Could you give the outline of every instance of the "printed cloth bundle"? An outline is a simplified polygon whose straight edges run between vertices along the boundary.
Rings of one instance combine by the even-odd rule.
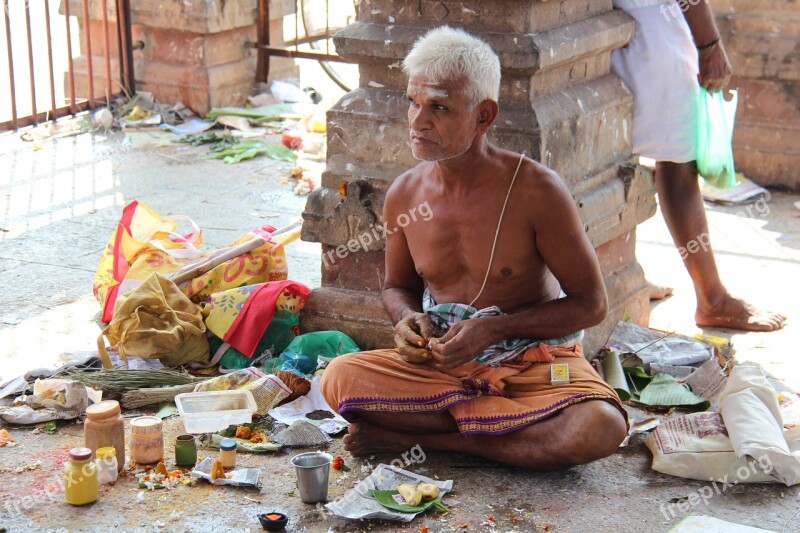
[[[222,355],[228,348],[243,356],[242,366],[252,365],[255,352],[269,340],[269,349],[284,348],[296,336],[297,317],[310,291],[304,284],[288,281],[284,245],[299,237],[299,231],[285,231],[273,238],[274,227],[264,225],[227,246],[209,253],[199,251],[196,246],[202,243],[202,232],[189,218],[181,216],[164,218],[145,205],[135,201],[127,205],[99,263],[94,282],[94,293],[102,308],[102,319],[109,324],[98,339],[98,348],[105,367],[110,368],[104,336],[123,359],[128,355],[160,359],[165,366],[177,366],[191,363],[196,366],[209,366],[218,362],[218,358],[209,360],[210,350],[206,330],[223,340],[223,349],[215,346],[215,353]],[[193,230],[183,235],[176,233],[177,221],[188,220]],[[268,336],[266,332],[277,312],[281,315]],[[176,285],[177,276],[189,280]]]
[[[211,253],[202,252],[196,247],[202,243],[202,232],[195,223],[185,216],[161,217],[146,205],[134,200],[125,207],[117,227],[108,242],[95,274],[93,291],[102,309],[102,321],[108,323],[113,318],[116,301],[119,296],[140,285],[154,272],[167,276],[172,273],[203,262],[253,238],[254,234],[246,234],[226,247]],[[272,226],[265,226],[252,232],[265,240],[263,245],[226,261],[189,281],[181,290],[196,304],[218,291],[264,282],[286,280],[288,272],[283,245],[288,243],[294,237],[271,240]],[[186,221],[193,227],[189,233],[182,235],[176,233],[178,221]]]

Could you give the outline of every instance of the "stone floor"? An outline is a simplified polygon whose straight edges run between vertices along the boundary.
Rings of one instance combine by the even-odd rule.
[[[92,278],[99,258],[124,205],[137,198],[162,215],[189,215],[203,228],[207,250],[219,247],[265,222],[279,227],[301,214],[305,200],[280,181],[288,172],[288,164],[260,158],[234,165],[200,159],[206,149],[173,144],[171,134],[154,131],[107,134],[85,134],[22,143],[17,135],[0,136],[0,311],[0,382],[33,367],[56,365],[61,353],[95,348],[99,307],[91,295]],[[637,435],[628,446],[605,460],[557,473],[537,473],[506,468],[463,456],[432,453],[410,469],[432,477],[455,480],[449,515],[424,515],[407,525],[376,522],[352,523],[326,516],[319,507],[302,504],[295,493],[288,451],[266,456],[240,455],[240,464],[262,468],[264,485],[260,491],[201,485],[146,493],[141,501],[132,477],[123,478],[88,509],[73,508],[47,493],[59,474],[69,448],[82,443],[82,426],[71,423],[54,435],[36,434],[30,429],[10,429],[17,446],[0,448],[0,527],[12,531],[54,530],[257,531],[256,513],[275,509],[291,515],[290,531],[419,531],[422,525],[433,531],[540,531],[550,525],[552,531],[668,531],[687,513],[675,510],[669,500],[691,495],[709,484],[662,475],[649,469],[650,455]],[[793,206],[800,196],[774,191],[767,209],[707,206],[721,273],[733,292],[790,316],[786,329],[775,333],[737,333],[720,329],[706,332],[731,337],[740,360],[756,361],[790,388],[800,390],[798,315],[800,260],[800,212]],[[638,256],[651,280],[674,286],[676,295],[653,307],[651,327],[694,335],[692,288],[659,215],[639,226]],[[774,531],[800,531],[800,489],[774,485],[739,485],[688,511]],[[319,286],[319,246],[296,241],[287,248],[291,278],[313,286]],[[346,457],[353,471],[332,481],[331,498],[337,497],[364,475],[361,466],[392,461],[393,456],[376,456],[364,461]],[[171,419],[165,424],[168,444],[183,430],[179,420]],[[327,451],[342,454],[340,438]]]

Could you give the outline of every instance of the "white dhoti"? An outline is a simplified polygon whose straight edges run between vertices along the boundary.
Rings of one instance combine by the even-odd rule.
[[[612,72],[620,76],[632,92],[634,101],[633,124],[633,153],[659,161],[682,163],[696,160],[696,124],[698,88],[698,56],[690,31],[676,0],[614,0],[614,6],[622,9],[636,19],[635,35],[626,48],[614,50],[612,57]]]

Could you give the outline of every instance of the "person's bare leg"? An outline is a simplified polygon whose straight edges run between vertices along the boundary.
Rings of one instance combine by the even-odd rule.
[[[568,407],[553,417],[504,435],[463,435],[451,429],[456,427],[452,417],[449,422],[437,415],[388,415],[384,413],[362,413],[360,422],[351,425],[351,431],[344,439],[344,448],[356,457],[378,452],[401,452],[418,445],[424,450],[453,451],[477,456],[509,465],[546,470],[561,469],[603,458],[615,452],[626,434],[626,425],[622,414],[610,403],[600,400],[591,400]],[[428,432],[412,433],[411,429],[418,429],[419,417],[437,417],[423,423]]]
[[[695,320],[698,326],[713,326],[754,331],[772,331],[782,328],[786,317],[776,313],[761,310],[742,300],[730,295],[720,279],[709,237],[708,225],[695,162],[683,163],[657,162],[655,176],[656,187],[659,197],[659,205],[674,242],[680,252],[695,289],[697,301]]]

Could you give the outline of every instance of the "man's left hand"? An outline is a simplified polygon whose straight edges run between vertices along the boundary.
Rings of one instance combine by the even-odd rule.
[[[700,85],[710,92],[717,92],[722,90],[727,86],[732,74],[732,68],[721,40],[709,48],[699,50],[699,72],[698,77]]]
[[[443,370],[453,369],[473,359],[492,343],[492,339],[490,335],[488,318],[464,320],[453,325],[443,337],[431,339],[430,344],[431,352],[435,361],[430,365]]]

